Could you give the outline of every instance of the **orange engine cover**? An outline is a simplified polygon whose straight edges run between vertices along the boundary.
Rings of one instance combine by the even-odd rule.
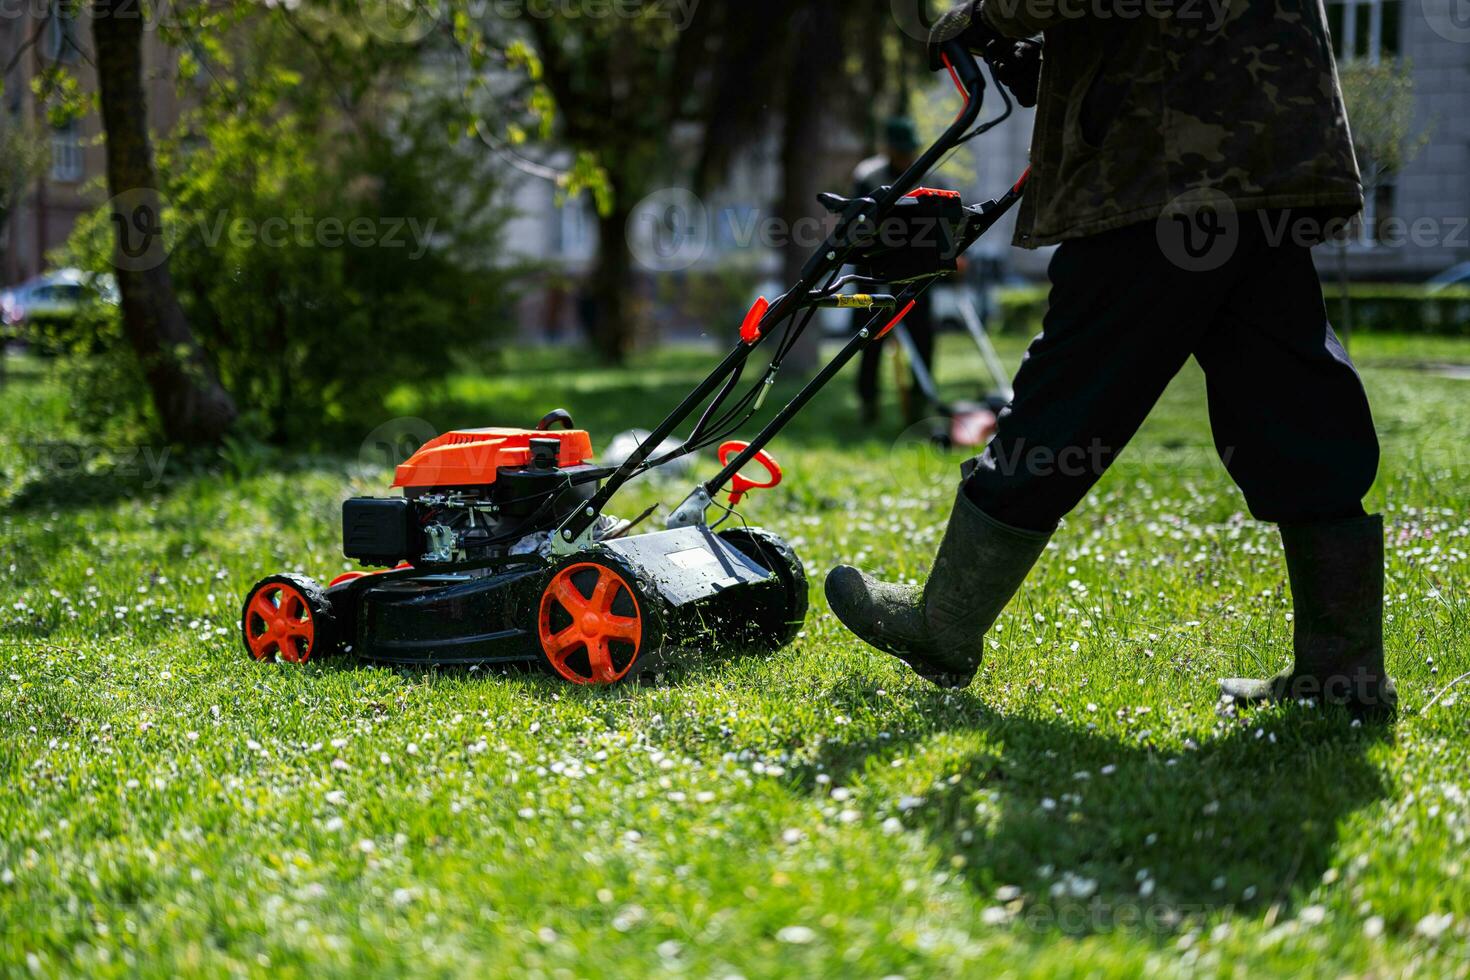
[[[535,439],[555,439],[560,441],[559,467],[579,466],[591,460],[593,454],[589,434],[581,430],[543,431],[501,428],[486,428],[448,432],[428,442],[396,469],[394,488],[481,486],[493,484],[501,467],[526,467],[531,461],[530,440]]]

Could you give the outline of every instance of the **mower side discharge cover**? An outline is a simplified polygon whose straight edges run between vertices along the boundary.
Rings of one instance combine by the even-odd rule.
[[[557,567],[534,559],[524,564],[486,574],[465,573],[389,580],[357,586],[354,598],[345,587],[337,594],[341,600],[357,602],[354,651],[362,658],[383,662],[455,665],[531,662],[540,658],[537,624],[539,598]],[[611,552],[633,572],[643,593],[658,603],[663,635],[680,641],[718,639],[721,633],[788,601],[778,577],[705,527],[689,527],[604,542],[577,556],[580,561]],[[653,663],[658,651],[649,648],[641,659]]]
[[[642,584],[665,602],[666,632],[676,636],[697,638],[714,634],[717,639],[721,629],[753,618],[765,605],[785,603],[785,594],[774,574],[705,527],[688,527],[608,541],[603,546],[634,567]]]

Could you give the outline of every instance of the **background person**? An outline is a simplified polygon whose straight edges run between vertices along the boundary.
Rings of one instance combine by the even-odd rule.
[[[881,187],[890,185],[915,162],[920,144],[915,121],[907,116],[893,116],[884,125],[884,153],[861,162],[854,172],[854,195],[860,197],[872,195]],[[878,422],[881,395],[879,375],[886,342],[866,346],[861,353],[857,385],[862,421],[866,426]],[[904,321],[918,354],[933,376],[935,330],[932,303],[918,303]],[[906,422],[911,424],[925,417],[930,408],[915,379],[906,408]],[[871,311],[854,311],[854,332],[861,329],[872,317]],[[886,288],[876,284],[872,289],[881,292]]]

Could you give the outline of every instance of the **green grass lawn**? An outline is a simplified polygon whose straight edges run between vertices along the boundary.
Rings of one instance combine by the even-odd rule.
[[[743,509],[797,544],[813,580],[813,610],[798,642],[770,658],[691,656],[657,683],[588,692],[534,674],[377,669],[340,658],[302,668],[248,662],[238,642],[239,601],[257,577],[287,569],[327,579],[340,570],[338,507],[345,496],[386,492],[390,473],[370,452],[280,457],[238,449],[216,461],[172,460],[161,483],[148,476],[155,452],[77,442],[65,386],[34,362],[11,359],[0,411],[0,974],[184,974],[907,975],[1134,975],[1146,972],[1470,975],[1470,683],[1444,690],[1470,667],[1470,383],[1417,370],[1422,363],[1470,362],[1470,343],[1360,337],[1354,342],[1384,435],[1384,467],[1370,502],[1389,522],[1387,642],[1405,708],[1396,727],[1355,727],[1339,714],[1298,706],[1239,716],[1217,710],[1217,676],[1276,668],[1289,656],[1290,608],[1275,529],[1252,521],[1212,451],[1197,371],[1180,377],[1131,450],[1066,524],[990,641],[988,661],[970,691],[937,692],[844,633],[821,600],[820,577],[837,561],[854,561],[893,577],[922,577],[946,516],[960,456],[938,457],[897,430],[861,431],[847,383],[829,393],[774,447],[789,479]],[[527,423],[562,405],[599,436],[653,420],[713,358],[675,351],[629,371],[570,371],[578,356],[517,355],[496,371],[394,396],[394,412],[441,426]],[[684,489],[645,483],[616,508],[629,516]],[[958,393],[976,366],[949,342],[942,377]]]

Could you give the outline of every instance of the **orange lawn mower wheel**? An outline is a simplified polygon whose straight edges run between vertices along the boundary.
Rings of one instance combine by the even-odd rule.
[[[280,574],[263,579],[252,588],[245,601],[242,613],[242,634],[247,653],[256,661],[301,664],[325,657],[336,651],[338,645],[337,628],[330,601],[320,586],[310,578],[293,574]]]
[[[545,663],[556,675],[574,684],[604,686],[618,683],[637,673],[640,660],[661,646],[662,632],[657,605],[638,587],[632,571],[615,565],[614,561],[599,555],[596,560],[575,560],[559,569],[551,578],[543,591],[538,610],[538,636]]]

